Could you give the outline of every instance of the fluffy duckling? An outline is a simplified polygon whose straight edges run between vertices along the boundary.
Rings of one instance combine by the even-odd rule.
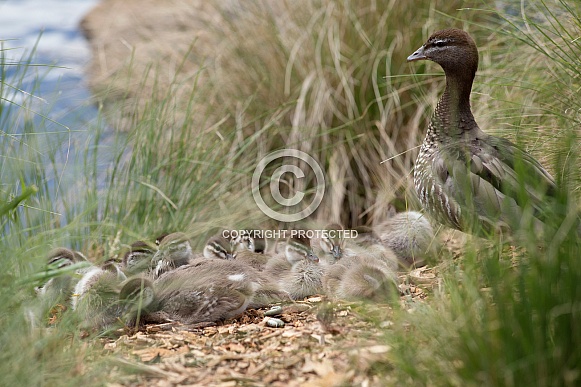
[[[398,259],[394,252],[388,247],[380,243],[375,243],[375,236],[370,239],[366,235],[365,239],[366,239],[365,243],[361,245],[356,242],[347,244],[343,250],[342,256],[340,260],[335,261],[335,263],[348,267],[365,257],[379,261],[391,270],[395,271],[398,266]]]
[[[398,260],[395,254],[388,248],[379,243],[372,230],[363,233],[359,233],[357,238],[361,238],[361,234],[367,234],[359,242],[364,241],[363,246],[356,243],[349,244],[343,251],[342,257],[326,268],[323,278],[323,288],[326,294],[334,299],[355,300],[384,301],[393,296],[396,279],[395,271],[398,265]]]
[[[278,279],[290,271],[294,263],[297,263],[288,258],[285,252],[283,252],[275,255],[270,258],[267,262],[263,270],[265,274],[266,274],[272,278]]]
[[[264,237],[251,230],[244,230],[238,233],[235,238],[231,238],[231,242],[233,246],[235,251],[250,251],[263,254],[266,250],[266,241]]]
[[[245,234],[238,237],[234,242],[238,249],[235,254],[235,260],[246,264],[260,271],[264,271],[271,255],[265,253],[266,244],[264,238],[260,237],[255,237],[248,232]]]
[[[232,245],[231,241],[227,239],[220,233],[219,233],[209,239],[204,248],[203,253],[203,257],[210,259],[220,259],[233,260],[235,256],[235,252]]]
[[[330,273],[330,277],[325,280],[325,289],[330,292],[328,295],[337,299],[350,300],[367,300],[377,302],[390,301],[397,293],[396,283],[397,279],[395,272],[392,270],[383,262],[373,258],[363,256],[352,265],[339,270],[334,273]],[[338,275],[340,280],[334,283],[329,283],[329,280],[334,281]],[[339,267],[344,265],[334,265]]]
[[[86,328],[107,328],[121,321],[126,324],[131,324],[139,310],[147,308],[153,301],[153,296],[147,281],[139,279],[139,289],[137,289],[137,279],[134,278],[126,282],[126,276],[114,262],[107,262],[101,267],[94,267],[86,273],[76,285],[71,301],[72,308],[82,320],[81,327]],[[142,282],[146,285],[141,286]]]
[[[264,271],[270,259],[270,256],[266,254],[262,254],[246,250],[247,251],[238,251],[235,255],[235,260],[239,262],[243,263],[255,269],[260,271]]]
[[[249,306],[251,308],[257,308],[266,306],[272,303],[281,302],[285,302],[290,300],[288,293],[281,288],[276,280],[268,273],[262,273],[271,257],[255,253],[247,255],[243,252],[236,252],[228,239],[224,238],[221,233],[209,239],[204,249],[204,258],[198,258],[190,261],[190,265],[209,267],[213,270],[228,273],[228,275],[233,275],[237,273],[244,273],[257,284],[254,296]],[[239,253],[242,258],[238,259]]]
[[[304,257],[304,254],[296,252],[297,248],[301,243],[297,238],[294,238],[294,248],[291,244],[292,237],[291,239],[284,242],[278,242],[277,248],[283,251],[275,254],[267,263],[264,270],[267,274],[275,278],[279,278],[288,273],[292,269],[293,265],[301,261]],[[306,241],[301,242],[305,248],[311,250],[311,255],[318,257],[312,250],[310,246],[305,245]],[[310,239],[308,243],[310,244]]]
[[[434,254],[435,248],[435,238],[433,229],[426,217],[422,213],[412,211],[397,214],[375,227],[383,244],[391,249],[396,255],[399,261],[400,265],[406,269],[425,265],[425,260],[430,254]]]
[[[127,280],[121,284],[121,288],[119,292],[119,300],[121,308],[118,313],[127,325],[134,326],[138,324],[140,319],[142,322],[150,312],[156,310],[158,306],[153,284],[148,278],[142,277],[134,277]]]
[[[242,273],[255,284],[255,294],[248,308],[259,308],[274,303],[291,301],[288,293],[281,288],[276,279],[272,277],[269,273],[262,272],[242,262],[235,260],[226,260],[219,258],[199,258],[191,261],[190,266],[196,267],[198,275],[209,275],[214,272],[224,275],[236,275]]]
[[[269,256],[248,249],[255,249],[254,239],[247,234],[238,235],[237,237],[230,240],[224,237],[222,233],[221,233],[209,239],[204,249],[204,257],[211,258],[233,260],[243,263],[260,271],[264,270],[269,259]]]
[[[167,234],[156,240],[159,246],[159,249],[152,258],[151,261],[152,278],[155,279],[159,277],[164,273],[189,263],[192,258],[194,257],[189,239],[184,233],[178,232],[175,233]]]
[[[68,303],[73,289],[77,281],[75,277],[83,274],[87,269],[80,269],[70,274],[62,274],[50,279],[41,287],[37,289],[38,296],[42,299],[47,306],[51,307],[59,303]],[[47,267],[50,269],[61,269],[80,262],[88,262],[82,253],[61,247],[50,251],[47,256]]]
[[[124,254],[121,266],[122,270],[128,277],[136,274],[148,273],[151,269],[152,265],[152,260],[158,249],[144,241],[136,241],[130,245],[129,250]]]
[[[326,226],[323,234],[321,238],[319,238],[319,246],[322,251],[323,256],[330,258],[330,264],[342,258],[345,242],[344,236],[343,234],[344,230],[343,226],[337,223],[333,223]]]
[[[291,265],[290,270],[283,272],[279,282],[282,289],[289,293],[293,300],[301,299],[308,296],[321,293],[323,289],[322,280],[324,269],[319,260],[312,250],[309,238],[304,236],[294,236],[289,239],[285,249],[286,259]]]
[[[332,234],[328,236],[321,238],[320,243],[324,256],[331,265],[335,263],[340,263],[345,266],[349,266],[363,255],[376,259],[387,265],[390,269],[395,270],[397,267],[397,259],[393,251],[381,244],[381,240],[372,229],[365,227],[356,227],[357,236],[353,242],[348,242],[337,233],[333,239]],[[337,224],[332,224],[325,229],[330,230],[343,230],[342,226]]]
[[[323,275],[322,280],[323,293],[331,298],[338,299],[337,294],[337,290],[339,287],[347,270],[347,266],[339,263],[335,263],[327,267]]]
[[[154,281],[154,286],[160,310],[166,314],[170,319],[187,324],[194,324],[204,322],[214,322],[235,317],[244,312],[251,303],[258,285],[247,275],[246,268],[242,270],[232,270],[233,266],[230,262],[221,262],[221,265],[216,265],[217,260],[197,259],[192,264],[179,267],[164,274]]]

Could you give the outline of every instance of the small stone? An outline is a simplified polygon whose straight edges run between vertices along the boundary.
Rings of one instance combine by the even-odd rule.
[[[282,306],[278,306],[278,305],[272,307],[263,314],[266,316],[273,316],[280,315],[283,311],[283,310]]]
[[[275,318],[270,318],[266,321],[266,325],[273,328],[281,328],[285,326],[284,320],[283,322],[282,320]]]

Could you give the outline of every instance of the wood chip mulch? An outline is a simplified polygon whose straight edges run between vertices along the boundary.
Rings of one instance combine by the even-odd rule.
[[[103,351],[112,355],[111,380],[116,380],[109,386],[286,386],[332,386],[345,385],[382,386],[390,383],[386,378],[390,366],[387,355],[391,348],[382,334],[394,324],[389,320],[393,310],[387,305],[366,305],[355,303],[330,303],[323,297],[314,297],[285,307],[278,317],[286,323],[283,328],[271,328],[266,324],[265,309],[247,311],[235,320],[229,320],[220,325],[197,327],[174,324],[149,325],[134,334],[119,329],[117,338],[102,339]],[[409,282],[400,286],[402,305],[407,308],[411,300],[421,301],[427,296],[423,290]]]

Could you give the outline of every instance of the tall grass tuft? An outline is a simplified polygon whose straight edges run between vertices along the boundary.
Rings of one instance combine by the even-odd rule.
[[[77,328],[68,318],[64,318],[56,325],[48,326],[48,318],[51,313],[36,301],[34,287],[39,284],[32,279],[44,266],[43,258],[48,250],[56,245],[79,246],[80,240],[76,228],[71,226],[57,227],[62,214],[60,194],[66,189],[58,184],[63,172],[61,160],[57,154],[70,133],[67,128],[47,118],[44,100],[37,96],[38,86],[49,69],[33,62],[34,50],[20,59],[10,59],[15,55],[2,47],[0,51],[0,122],[2,126],[0,133],[0,174],[2,184],[0,188],[0,276],[0,349],[0,384],[13,386],[34,385],[77,385],[81,383],[96,384],[95,369],[99,369],[99,360],[91,365],[90,359],[96,352],[80,340]]]
[[[153,43],[147,43],[148,50],[142,49],[139,41],[130,41],[137,49],[116,72],[118,79],[113,82],[112,94],[117,96],[127,73],[132,77],[126,101],[133,104],[136,95],[142,95],[135,111],[144,111],[144,101],[156,102],[165,95],[151,90],[171,90],[175,97],[167,107],[181,111],[191,109],[196,112],[189,121],[180,114],[175,122],[158,121],[159,130],[170,131],[181,125],[197,135],[209,131],[233,138],[232,152],[243,151],[244,164],[254,164],[271,151],[284,148],[296,148],[313,156],[327,173],[327,193],[315,217],[321,221],[340,221],[348,227],[383,219],[385,210],[396,198],[403,199],[400,209],[415,206],[413,196],[407,195],[409,175],[431,106],[443,78],[425,77],[425,87],[411,89],[408,66],[405,59],[434,30],[452,23],[459,27],[467,26],[469,21],[487,20],[488,16],[461,9],[464,1],[456,1],[434,4],[428,1],[412,4],[387,0],[359,2],[336,0],[287,2],[262,0],[255,2],[224,2],[208,3],[195,9],[196,14],[179,25],[195,36],[183,62],[168,61],[162,54],[149,57],[155,70],[142,79],[143,94],[131,87],[137,77],[130,69],[135,57],[146,63],[145,54],[164,49]],[[189,90],[196,89],[197,99],[189,108]],[[457,22],[435,10],[458,16]],[[181,11],[194,13],[194,8],[190,5]],[[246,189],[246,180],[234,190]],[[163,154],[167,148],[161,147],[156,151]],[[183,48],[183,42],[178,39],[175,43]],[[107,101],[107,92],[101,97]]]
[[[409,174],[423,131],[423,123],[429,112],[425,102],[416,105],[417,93],[409,89],[408,79],[397,75],[407,72],[406,58],[411,47],[419,46],[428,32],[445,19],[435,12],[431,3],[426,2],[410,11],[410,4],[390,1],[370,1],[358,2],[330,0],[276,3],[265,1],[235,6],[221,10],[219,27],[211,30],[220,37],[219,54],[210,69],[209,83],[213,92],[211,111],[223,111],[241,127],[246,137],[256,132],[256,117],[264,117],[258,122],[268,122],[275,115],[275,127],[268,131],[268,137],[258,139],[258,147],[251,152],[261,158],[265,151],[286,147],[297,148],[315,157],[326,172],[328,191],[316,216],[321,221],[339,221],[348,226],[372,223],[383,218],[388,204],[398,198],[410,201],[403,206],[414,207],[415,203],[407,194]],[[441,6],[442,11],[457,14],[462,2],[450,2]],[[469,19],[478,17],[465,10],[464,15]],[[439,83],[430,79],[429,84]]]

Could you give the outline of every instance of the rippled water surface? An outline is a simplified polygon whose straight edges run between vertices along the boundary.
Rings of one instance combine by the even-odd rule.
[[[65,195],[76,187],[79,180],[79,174],[85,173],[83,166],[83,158],[98,148],[97,166],[101,172],[106,170],[112,159],[111,148],[106,144],[112,142],[112,135],[98,136],[103,130],[103,124],[99,122],[97,108],[91,103],[91,96],[85,77],[85,69],[91,54],[88,43],[79,29],[81,19],[99,2],[95,0],[0,0],[0,37],[4,67],[1,107],[4,111],[0,135],[10,139],[15,153],[13,157],[25,159],[24,151],[32,152],[46,157],[55,154],[57,168],[48,173],[49,187],[59,186],[61,193]],[[0,173],[5,192],[10,191],[10,177],[9,168],[1,168]],[[24,61],[34,66],[12,65]],[[105,128],[104,132],[112,132]]]

